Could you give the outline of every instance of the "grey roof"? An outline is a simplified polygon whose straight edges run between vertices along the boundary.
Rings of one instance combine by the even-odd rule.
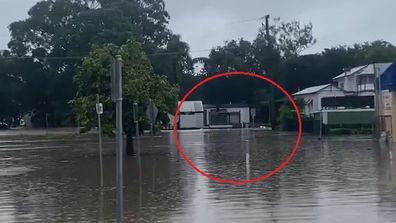
[[[310,94],[318,92],[323,89],[329,86],[330,86],[330,84],[326,84],[324,85],[320,85],[306,88],[300,91],[293,94],[295,96],[301,95]]]
[[[357,72],[361,71],[365,68],[369,66],[367,65],[363,65],[365,66],[361,66],[353,68],[350,71],[344,72],[341,74],[333,78],[333,80],[338,79],[343,77],[352,75]]]
[[[333,80],[341,78],[346,76],[355,75],[370,74],[374,74],[374,65],[376,68],[378,73],[381,74],[393,63],[377,63],[375,64],[370,64],[353,68],[349,71],[345,73],[345,72],[333,78]]]

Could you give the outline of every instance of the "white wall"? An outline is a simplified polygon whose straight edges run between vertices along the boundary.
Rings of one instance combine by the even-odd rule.
[[[336,80],[338,83],[338,87],[346,91],[357,91],[357,79],[355,75],[350,75],[345,78],[346,77],[342,77]],[[344,88],[341,88],[341,82],[344,86]]]
[[[180,114],[179,117],[180,128],[184,128],[188,129],[195,128],[203,128],[204,124],[204,114],[202,113],[194,113],[192,114]]]
[[[298,96],[295,98],[302,99],[303,99],[305,103],[304,110],[299,112],[301,112],[305,115],[311,115],[315,112],[320,111],[321,107],[321,99],[323,98],[334,97],[338,97],[345,96],[345,93],[342,91],[333,87],[332,88],[328,87],[320,91],[315,93]],[[306,104],[310,102],[311,101],[313,101],[309,104]]]
[[[317,95],[318,94],[308,94],[306,95],[296,96],[297,99],[302,100],[303,100],[305,105],[304,106],[303,110],[301,111],[300,112],[305,115],[309,115],[313,113],[316,109],[318,107],[317,102],[318,104]]]

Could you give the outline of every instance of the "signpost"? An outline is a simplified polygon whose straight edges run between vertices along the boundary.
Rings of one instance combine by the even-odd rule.
[[[103,162],[102,143],[102,137],[101,120],[101,116],[103,113],[103,105],[104,104],[100,103],[99,94],[97,94],[96,112],[97,114],[98,122],[98,126],[99,144],[99,152],[100,170],[100,185],[102,189],[103,187]]]

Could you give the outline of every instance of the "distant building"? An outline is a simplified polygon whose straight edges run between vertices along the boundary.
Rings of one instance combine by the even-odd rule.
[[[178,126],[179,129],[187,129],[210,128],[234,128],[247,127],[251,123],[255,116],[256,110],[244,104],[233,104],[213,105],[207,104],[203,105],[202,101],[185,101],[182,106],[179,113]]]

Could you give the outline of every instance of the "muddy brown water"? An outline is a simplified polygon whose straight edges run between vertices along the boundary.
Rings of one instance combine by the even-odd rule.
[[[261,182],[247,185],[231,185],[214,182],[200,175],[187,165],[177,151],[171,133],[164,133],[152,139],[144,137],[141,141],[142,153],[140,163],[137,157],[125,158],[125,222],[368,222],[396,222],[396,165],[386,145],[372,140],[370,136],[334,137],[319,141],[316,136],[304,135],[300,147],[290,164],[274,176]],[[115,222],[115,159],[113,139],[104,139],[104,189],[100,188],[99,162],[96,136],[91,134],[90,136],[54,136],[50,137],[28,136],[21,137],[4,135],[0,137],[0,222]],[[281,133],[253,130],[224,130],[220,131],[184,131],[179,133],[180,142],[187,156],[202,170],[212,175],[226,179],[241,180],[257,177],[277,167],[290,153],[296,138],[295,134]]]

